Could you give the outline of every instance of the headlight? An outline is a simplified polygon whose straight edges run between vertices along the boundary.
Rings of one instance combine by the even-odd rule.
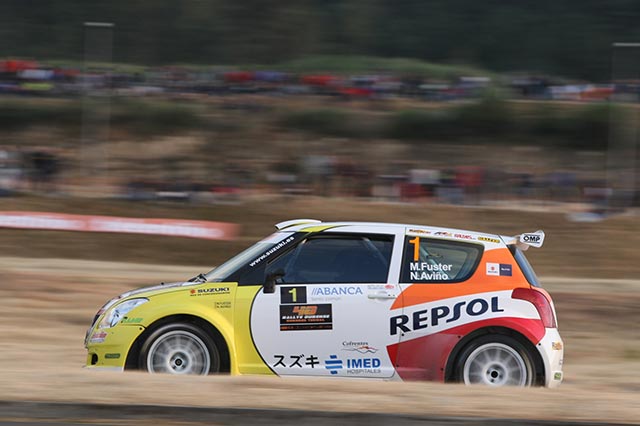
[[[114,327],[122,318],[132,310],[138,306],[149,301],[145,298],[138,298],[136,299],[131,299],[116,305],[107,310],[106,314],[104,315],[103,319],[100,323],[98,328],[102,329]]]

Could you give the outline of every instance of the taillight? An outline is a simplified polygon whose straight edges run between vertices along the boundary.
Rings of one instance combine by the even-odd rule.
[[[537,310],[545,328],[557,328],[556,320],[550,302],[544,294],[532,288],[517,288],[513,290],[511,298],[518,299],[527,301],[533,304]]]

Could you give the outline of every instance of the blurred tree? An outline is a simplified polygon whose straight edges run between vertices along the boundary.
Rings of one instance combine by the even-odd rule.
[[[86,21],[105,21],[116,23],[114,54],[115,61],[149,64],[170,63],[274,63],[308,54],[350,54],[417,58],[432,61],[469,63],[496,70],[534,70],[580,78],[609,79],[610,46],[613,41],[640,41],[640,3],[636,0],[520,0],[513,2],[497,0],[331,0],[166,0],[161,2],[146,0],[1,0],[0,5],[0,57],[13,56],[65,59],[82,59],[82,23]]]

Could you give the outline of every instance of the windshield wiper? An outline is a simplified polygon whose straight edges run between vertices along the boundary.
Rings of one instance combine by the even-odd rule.
[[[204,274],[201,273],[196,276],[188,280],[188,282],[196,282],[203,283],[207,282],[207,278],[205,274]]]

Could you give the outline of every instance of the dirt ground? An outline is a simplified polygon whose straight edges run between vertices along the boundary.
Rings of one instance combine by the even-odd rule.
[[[170,405],[213,407],[288,408],[302,410],[405,413],[421,415],[468,416],[636,423],[640,422],[640,332],[636,321],[640,314],[640,280],[583,279],[543,277],[544,286],[552,293],[557,307],[561,332],[565,341],[565,381],[559,389],[488,389],[430,383],[379,382],[359,379],[349,380],[255,377],[181,377],[128,373],[95,372],[82,369],[86,354],[83,344],[84,334],[95,311],[109,298],[134,287],[189,277],[206,267],[193,267],[38,258],[0,257],[1,282],[0,293],[0,400],[12,401],[84,402]]]

